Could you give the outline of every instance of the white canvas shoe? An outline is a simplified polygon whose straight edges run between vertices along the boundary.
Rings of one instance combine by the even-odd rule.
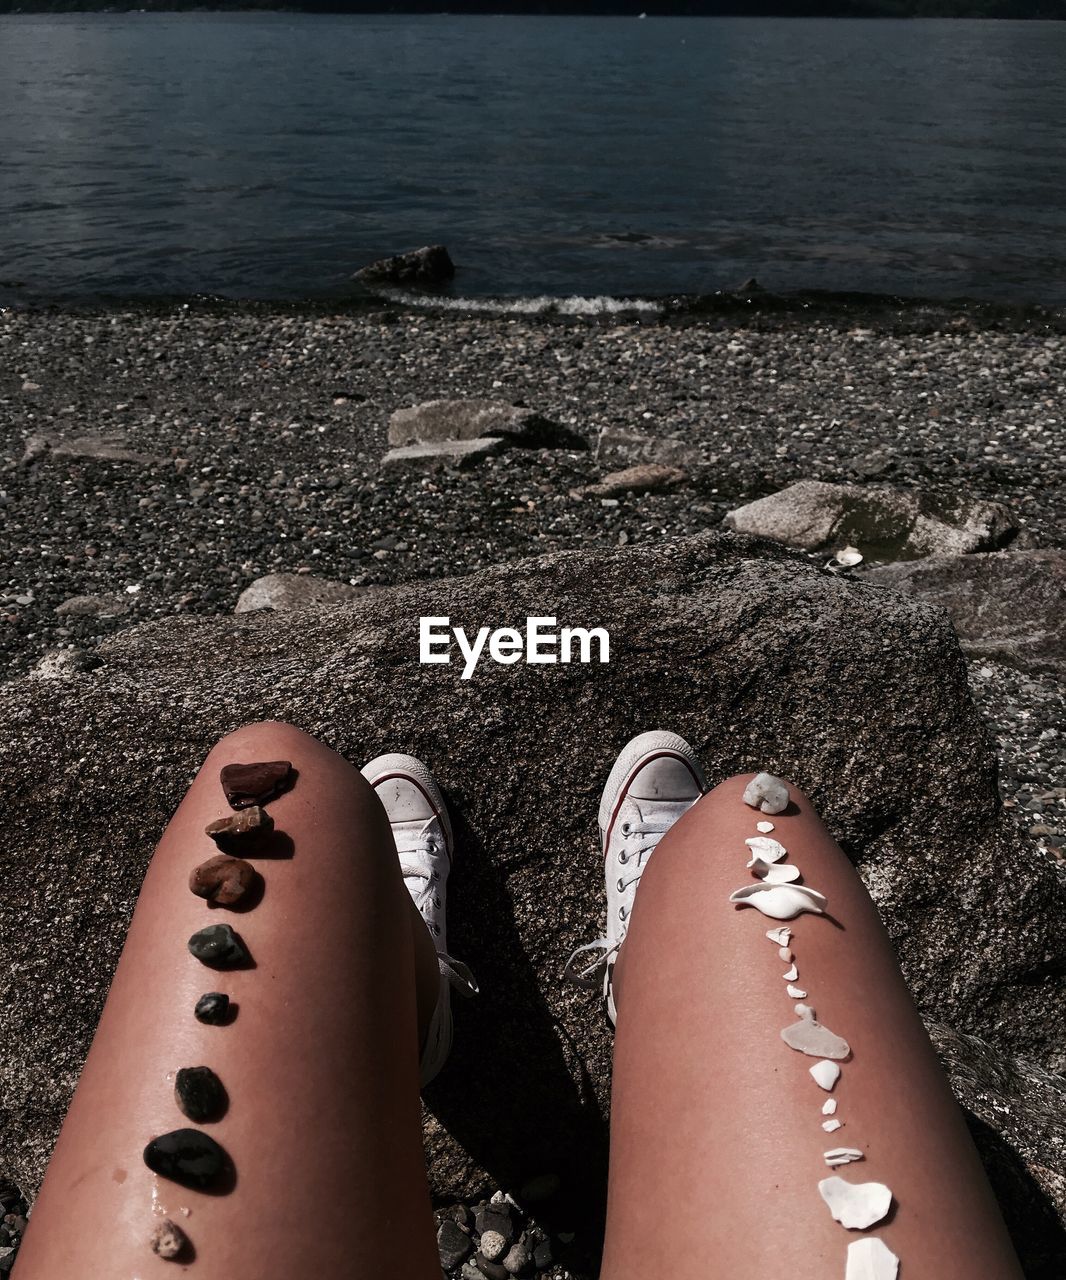
[[[361,772],[375,790],[388,815],[400,861],[404,881],[433,938],[438,955],[440,986],[438,1001],[427,1035],[420,1063],[420,1086],[425,1086],[438,1074],[450,1051],[454,1034],[449,994],[453,987],[467,997],[479,990],[469,968],[447,955],[446,892],[454,845],[452,828],[441,790],[427,766],[411,755],[385,754],[368,763]]]
[[[650,731],[633,738],[618,756],[604,788],[599,810],[600,839],[605,861],[607,916],[605,936],[577,949],[567,961],[565,976],[583,985],[602,985],[605,1008],[612,1027],[617,1019],[611,983],[614,963],[627,931],[640,878],[663,835],[702,796],[707,784],[695,750],[681,736],[665,731]],[[579,955],[601,949],[604,954],[578,973],[573,966]]]

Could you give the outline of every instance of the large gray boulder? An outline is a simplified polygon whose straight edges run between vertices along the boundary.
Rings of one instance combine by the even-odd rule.
[[[443,1197],[517,1185],[534,1174],[562,1173],[586,1207],[602,1194],[611,1043],[595,998],[560,981],[566,954],[602,931],[602,877],[594,820],[599,790],[618,749],[634,732],[665,725],[686,735],[703,754],[712,781],[758,766],[789,776],[809,791],[876,896],[923,1014],[1008,1056],[1022,1054],[1049,1071],[1064,1066],[1064,890],[1054,868],[1017,842],[998,804],[994,755],[966,687],[966,664],[946,615],[875,587],[829,575],[783,549],[725,533],[607,554],[559,554],[453,581],[418,583],[317,613],[168,618],[125,632],[99,647],[100,667],[51,680],[20,680],[0,688],[0,823],[8,834],[0,867],[6,902],[0,968],[10,979],[0,1006],[0,1149],[7,1172],[31,1189],[40,1175],[97,1019],[144,867],[190,776],[217,737],[243,722],[265,717],[290,719],[359,762],[387,749],[408,749],[430,761],[449,793],[460,840],[449,924],[451,949],[479,975],[483,995],[458,1005],[454,1058],[428,1092],[425,1129],[434,1192]],[[612,656],[608,665],[482,666],[465,682],[458,665],[418,665],[419,616],[446,615],[464,628],[521,624],[528,615],[556,615],[563,626],[608,626]],[[1025,1159],[1066,1177],[1065,1149],[1043,1138]],[[988,1122],[1008,1131],[993,1109]]]
[[[395,447],[490,439],[526,447],[555,447],[587,449],[587,441],[577,433],[529,408],[491,399],[468,398],[464,399],[438,399],[399,409],[391,415],[388,427],[388,443]]]
[[[966,651],[974,655],[998,660],[1029,670],[1061,671],[1066,665],[1066,550],[1050,549],[949,557],[932,557],[920,561],[879,566],[867,573],[867,580],[946,609]]]
[[[1018,529],[1004,505],[961,495],[945,497],[912,490],[839,484],[817,481],[800,481],[778,492],[735,509],[726,516],[725,523],[738,532],[771,539],[809,551],[834,549],[854,544],[868,560],[906,560],[936,554],[954,555],[999,549]]]

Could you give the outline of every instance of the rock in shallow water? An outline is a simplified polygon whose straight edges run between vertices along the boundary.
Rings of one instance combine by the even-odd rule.
[[[228,925],[213,925],[201,929],[191,936],[188,942],[188,949],[192,955],[206,965],[221,969],[234,968],[248,962],[250,958],[249,954],[238,934]]]
[[[157,1225],[152,1235],[151,1244],[152,1250],[164,1260],[177,1260],[186,1250],[188,1242],[187,1236],[179,1226],[168,1219],[165,1219]]]
[[[236,906],[250,894],[256,886],[259,878],[255,869],[246,861],[221,854],[209,859],[195,868],[190,875],[189,884],[190,890],[197,896],[224,906]]]
[[[152,1140],[144,1149],[144,1162],[153,1172],[189,1188],[204,1190],[214,1188],[230,1170],[230,1160],[224,1149],[208,1135],[196,1129],[185,1128],[166,1133]]]
[[[208,1066],[181,1068],[177,1073],[175,1085],[175,1095],[178,1106],[187,1117],[197,1123],[208,1123],[218,1119],[224,1113],[228,1101],[226,1091],[220,1079]]]
[[[201,1022],[208,1025],[223,1025],[229,1020],[230,1008],[230,1000],[228,994],[217,992],[208,992],[199,998],[194,1009],[194,1015]]]
[[[236,810],[265,804],[291,788],[294,780],[291,762],[285,761],[234,763],[223,767],[220,772],[220,781],[229,804]]]

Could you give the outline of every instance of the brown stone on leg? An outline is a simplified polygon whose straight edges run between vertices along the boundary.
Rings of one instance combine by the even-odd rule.
[[[274,829],[273,819],[260,805],[252,805],[231,815],[214,821],[207,825],[205,832],[223,850],[239,847],[243,851],[253,852]]]
[[[258,874],[251,864],[241,859],[219,854],[202,863],[192,871],[189,881],[190,890],[196,895],[222,906],[235,906],[248,896],[257,886]]]
[[[182,1229],[169,1219],[164,1219],[154,1230],[151,1240],[151,1248],[157,1255],[166,1260],[178,1260],[188,1252],[188,1240]]]
[[[274,799],[292,786],[294,781],[294,773],[290,761],[274,761],[243,764],[235,763],[224,766],[220,772],[220,781],[229,804],[236,810],[264,804]]]

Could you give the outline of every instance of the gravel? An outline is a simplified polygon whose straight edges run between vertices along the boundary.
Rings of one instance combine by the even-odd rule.
[[[800,479],[885,482],[1004,501],[1023,527],[1015,546],[1064,546],[1062,369],[1066,366],[1066,329],[1061,316],[880,304],[592,319],[387,310],[332,313],[320,309],[202,304],[81,311],[0,312],[0,549],[0,669],[16,678],[56,648],[90,649],[101,638],[151,617],[232,612],[242,589],[269,572],[309,573],[359,587],[451,575],[555,549],[633,544],[680,536],[718,525],[729,509]],[[974,662],[974,690],[1000,745],[1006,798],[1043,849],[1063,858],[1063,695],[1052,678],[1035,679],[994,663]],[[588,438],[591,451],[514,449],[469,469],[422,474],[381,468],[391,411],[436,397],[484,396],[527,405]],[[601,500],[580,491],[637,458],[598,440],[668,436],[685,444],[687,481],[671,490]],[[105,457],[75,457],[26,445],[29,437],[73,439],[106,437]]]

